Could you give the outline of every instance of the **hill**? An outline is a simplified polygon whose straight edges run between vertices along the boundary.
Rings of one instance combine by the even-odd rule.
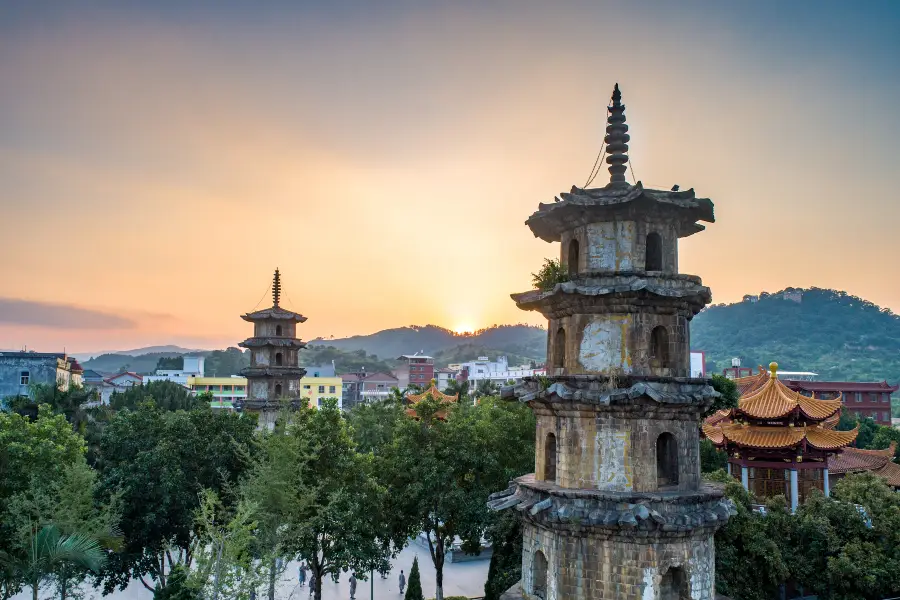
[[[173,352],[157,352],[138,355],[115,353],[102,354],[81,363],[84,369],[91,369],[104,374],[110,374],[125,371],[130,371],[140,374],[149,374],[153,373],[160,358],[184,357],[185,353]]]
[[[758,303],[745,302],[709,306],[694,319],[691,330],[691,345],[693,349],[706,351],[707,365],[718,372],[729,365],[731,357],[740,357],[744,366],[766,365],[772,361],[778,362],[781,369],[795,371],[811,371],[819,373],[819,380],[900,381],[900,316],[847,292],[828,289],[804,289],[801,303],[781,299],[775,294],[761,297]]]
[[[347,351],[355,351],[362,350],[371,355],[375,355],[383,359],[392,360],[401,355],[422,352],[432,356],[460,345],[469,345],[473,347],[489,348],[496,352],[543,361],[546,354],[546,331],[541,328],[524,325],[497,325],[473,333],[459,334],[435,325],[413,326],[385,330],[370,335],[328,340],[318,339],[310,341],[310,346],[328,346]],[[467,357],[471,359],[477,358],[478,354]],[[510,362],[514,362],[510,356]]]

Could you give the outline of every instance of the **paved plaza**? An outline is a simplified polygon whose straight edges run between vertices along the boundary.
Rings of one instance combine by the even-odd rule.
[[[415,555],[419,560],[424,598],[433,598],[435,591],[435,571],[427,549],[411,543],[394,561],[391,573],[383,580],[376,572],[374,582],[374,598],[370,594],[370,582],[358,580],[356,600],[392,600],[401,598],[398,587],[398,578],[401,568],[408,577]],[[446,563],[444,570],[444,596],[460,595],[471,597],[483,597],[489,559],[458,563]],[[276,594],[277,600],[306,600],[310,597],[308,586],[298,586],[298,562],[292,562],[280,579]],[[338,583],[334,583],[330,577],[322,582],[322,600],[349,600],[349,573],[343,573]],[[152,600],[153,594],[143,587],[139,581],[133,581],[126,590],[105,597],[111,600]],[[31,596],[29,590],[13,597],[13,600],[29,600]],[[93,589],[87,598],[98,600],[104,597]],[[41,597],[51,597],[49,588]],[[261,594],[258,598],[262,600],[266,597]]]

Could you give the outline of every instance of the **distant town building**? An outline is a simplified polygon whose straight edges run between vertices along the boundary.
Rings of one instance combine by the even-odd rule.
[[[109,377],[105,377],[96,371],[89,370],[85,372],[84,385],[87,388],[91,388],[97,392],[100,404],[108,404],[113,393],[120,392],[124,392],[133,387],[142,385],[144,381],[143,377],[133,372],[126,371]]]
[[[509,366],[507,356],[501,356],[495,361],[490,361],[488,357],[482,356],[473,361],[458,364],[460,379],[469,381],[469,389],[472,393],[483,380],[502,386],[510,382],[519,383],[526,377],[532,377],[546,374],[545,368],[528,365]]]
[[[893,462],[897,444],[892,441],[889,448],[880,450],[870,450],[847,447],[842,453],[830,457],[828,463],[829,481],[831,486],[848,474],[866,472],[871,472],[882,478],[891,487],[896,490],[900,487],[900,464]]]
[[[871,418],[880,425],[891,426],[891,394],[900,389],[899,385],[890,385],[886,381],[876,382],[850,382],[785,380],[785,384],[791,389],[799,392],[804,395],[823,399],[842,398],[845,410],[861,418]]]
[[[339,408],[343,408],[343,386],[342,377],[335,375],[335,369],[333,365],[311,366],[305,367],[306,375],[300,380],[301,392],[301,397],[307,400],[310,406],[318,408],[323,400],[331,398],[337,399]]]
[[[756,303],[759,301],[759,297],[760,296],[747,294],[748,295],[744,295],[742,301],[746,303]]]
[[[443,390],[447,388],[451,381],[456,381],[460,376],[460,369],[458,366],[455,368],[448,367],[437,369],[435,372],[435,377],[438,389]]]
[[[210,403],[211,408],[217,409],[232,410],[247,400],[247,378],[235,375],[230,377],[189,377],[186,386],[194,395],[205,393],[212,394],[213,399]]]
[[[400,388],[399,378],[392,374],[382,372],[370,373],[360,372],[341,375],[343,394],[343,407],[348,410],[357,404],[370,402],[376,400],[383,400],[390,396],[392,388]]]
[[[397,358],[404,362],[408,369],[408,385],[417,385],[424,388],[428,386],[434,377],[434,359],[423,354],[418,353],[411,355],[403,355]],[[398,373],[398,379],[401,377]]]
[[[156,381],[169,381],[180,384],[184,386],[189,386],[191,379],[205,376],[205,357],[199,356],[185,356],[183,359],[183,368],[178,370],[164,369],[159,369],[152,375],[144,376],[144,383]]]
[[[782,292],[781,297],[785,300],[792,301],[798,303],[802,303],[802,290],[792,288],[788,288]]]
[[[779,371],[778,376],[788,388],[805,396],[826,400],[841,398],[845,410],[861,418],[871,418],[879,425],[891,426],[891,395],[900,389],[900,385],[892,385],[885,381],[877,382],[816,381],[817,374],[812,372],[796,371]],[[754,376],[752,370],[737,366],[724,370],[725,376],[734,379],[741,393],[745,393],[763,384],[769,374],[761,367],[757,367],[758,371]],[[738,370],[742,373],[739,377],[734,377]]]
[[[238,345],[250,351],[250,366],[240,373],[248,379],[248,397],[236,404],[236,408],[261,413],[260,424],[265,427],[273,425],[282,398],[300,400],[300,381],[307,372],[299,366],[298,351],[307,345],[296,336],[296,325],[307,320],[305,316],[280,307],[281,282],[279,270],[275,269],[272,288],[273,307],[242,315],[243,319],[254,324],[254,335]]]
[[[0,352],[0,401],[8,397],[23,396],[30,396],[31,392],[30,386],[37,384],[56,385],[60,390],[67,391],[71,385],[79,386],[83,384],[83,369],[77,361],[63,353],[40,353],[28,351],[29,352]]]

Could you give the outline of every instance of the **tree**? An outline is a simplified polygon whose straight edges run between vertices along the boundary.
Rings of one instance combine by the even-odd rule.
[[[174,566],[170,572],[168,584],[154,591],[153,600],[201,600],[201,596],[196,588],[189,581],[188,574],[184,566],[179,564]]]
[[[50,406],[41,404],[33,421],[19,414],[0,412],[0,549],[9,550],[15,546],[19,522],[10,515],[10,501],[28,491],[36,474],[46,483],[61,481],[68,467],[84,460],[85,442],[72,428],[62,415],[54,415]],[[23,581],[15,576],[15,572],[4,568],[1,597],[13,596],[21,585]]]
[[[158,359],[155,370],[157,371],[164,370],[182,370],[184,367],[184,356],[162,356]]]
[[[875,449],[884,449],[889,448],[891,443],[896,443],[895,458],[900,458],[900,430],[894,429],[893,427],[883,426],[879,426],[870,444],[870,448]]]
[[[356,405],[345,414],[351,429],[351,434],[359,452],[381,455],[390,444],[393,438],[395,427],[404,414],[402,404],[392,399]]]
[[[569,274],[567,268],[557,259],[545,259],[544,263],[537,273],[532,273],[532,282],[535,288],[546,291],[551,290],[558,284],[569,281]]]
[[[65,467],[60,479],[46,479],[38,474],[33,475],[28,489],[10,498],[6,515],[1,515],[15,530],[13,550],[18,550],[22,555],[27,554],[36,533],[45,527],[52,526],[63,536],[76,535],[92,540],[108,548],[118,548],[118,500],[114,497],[109,505],[95,504],[96,474],[83,459]],[[88,570],[63,561],[52,574],[58,597],[62,600],[81,597],[79,586],[87,576]]]
[[[417,555],[414,559],[413,565],[410,572],[406,590],[404,600],[424,600],[423,591],[421,585],[421,578]]]
[[[499,386],[493,382],[487,379],[479,381],[479,382],[476,388],[475,397],[479,399],[488,396],[496,396],[499,392]]]
[[[448,382],[447,388],[443,392],[450,395],[458,395],[459,399],[464,399],[468,397],[469,393],[469,382],[468,380],[460,382],[454,379]]]
[[[388,475],[389,501],[396,544],[420,532],[425,533],[436,574],[436,600],[443,600],[443,570],[446,553],[456,537],[462,538],[464,552],[479,553],[481,536],[492,519],[484,501],[489,494],[506,486],[511,478],[531,470],[534,458],[534,417],[525,405],[488,398],[476,407],[466,403],[447,406],[427,397],[415,405],[417,418],[405,418],[399,423],[384,471]]]
[[[719,393],[719,397],[715,398],[712,405],[704,414],[704,418],[720,410],[725,410],[737,407],[740,395],[738,388],[734,381],[721,375],[713,374],[711,379],[713,388]]]
[[[704,438],[700,440],[700,451],[701,473],[709,473],[721,469],[725,469],[727,464],[727,454],[723,451],[718,449],[709,439]]]
[[[239,374],[242,369],[249,367],[250,361],[250,355],[235,347],[230,347],[225,350],[216,350],[211,352],[205,357],[204,368],[206,376],[213,377],[227,377],[233,375]]]
[[[234,503],[236,485],[247,465],[245,460],[254,437],[255,421],[235,414],[202,409],[190,411],[165,412],[151,403],[138,405],[136,410],[122,410],[104,430],[101,444],[102,464],[98,496],[105,498],[121,493],[123,550],[112,555],[102,577],[105,592],[109,593],[116,587],[124,588],[131,578],[138,578],[146,588],[152,591],[165,586],[169,569],[176,564],[191,565],[196,537],[195,516],[202,489],[214,490],[228,508]]]
[[[485,589],[485,600],[498,600],[503,593],[521,579],[523,531],[519,515],[512,511],[504,511],[497,516],[494,522],[487,528],[486,537],[491,541],[492,553]]]
[[[294,467],[311,495],[311,501],[286,515],[286,526],[290,533],[286,548],[307,562],[316,585],[315,600],[321,600],[321,581],[326,575],[336,576],[343,570],[363,571],[377,565],[379,571],[387,571],[390,538],[385,528],[382,508],[385,492],[372,474],[373,457],[356,452],[350,433],[350,428],[337,406],[336,399],[328,399],[316,410],[305,406],[291,413],[285,435],[293,437],[300,448],[308,448],[309,452]]]
[[[190,391],[183,386],[171,381],[153,381],[144,385],[132,387],[122,392],[114,392],[110,398],[110,407],[116,411],[128,408],[133,410],[143,403],[150,401],[154,402],[157,407],[165,411],[190,410],[208,405],[208,397],[202,395],[198,396],[193,396]]]
[[[38,600],[40,588],[44,581],[66,566],[72,566],[97,572],[105,562],[106,557],[96,540],[79,533],[64,535],[54,525],[46,525],[34,531],[29,540],[28,546],[22,557],[18,558],[4,552],[0,553],[0,561],[6,563],[6,568],[19,573],[20,578],[31,587],[33,600]]]

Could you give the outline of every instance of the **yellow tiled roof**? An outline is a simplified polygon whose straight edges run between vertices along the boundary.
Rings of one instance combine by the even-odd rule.
[[[771,419],[783,417],[797,408],[807,417],[813,420],[823,420],[833,415],[840,409],[842,402],[841,397],[831,400],[823,400],[804,396],[797,391],[791,390],[776,377],[777,363],[772,363],[768,380],[760,387],[742,396],[739,401],[737,411],[752,417],[766,419]]]
[[[837,431],[818,427],[759,426],[736,423],[727,423],[720,425],[702,425],[702,433],[716,445],[723,445],[726,440],[739,446],[763,449],[772,449],[791,448],[797,446],[805,439],[809,445],[821,450],[834,450],[845,447],[854,441],[858,433],[858,428],[851,431]]]

